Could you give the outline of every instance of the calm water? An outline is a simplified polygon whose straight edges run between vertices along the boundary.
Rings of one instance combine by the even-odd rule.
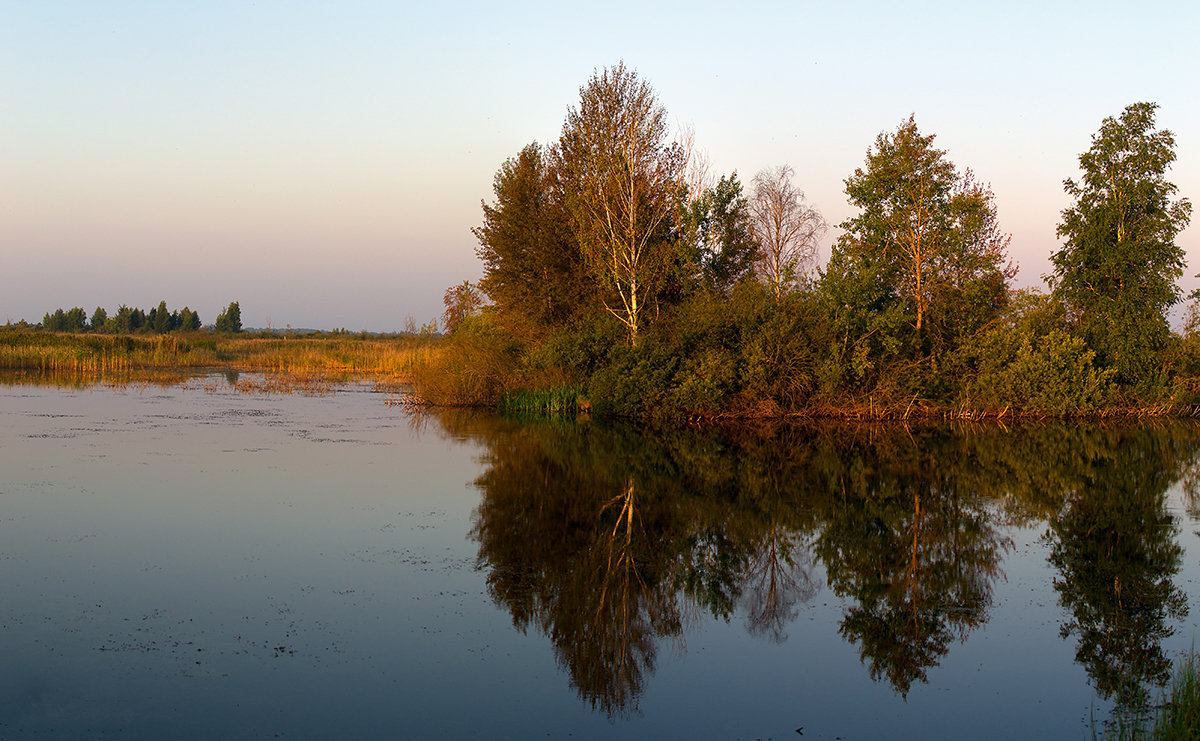
[[[0,738],[584,738],[788,739],[844,739],[1089,737],[1088,719],[1153,699],[1178,657],[1196,643],[1200,570],[1198,428],[1190,425],[1114,426],[1038,425],[907,430],[890,427],[648,431],[594,422],[524,423],[457,411],[413,416],[362,385],[317,397],[243,394],[218,377],[171,387],[69,389],[0,384]]]

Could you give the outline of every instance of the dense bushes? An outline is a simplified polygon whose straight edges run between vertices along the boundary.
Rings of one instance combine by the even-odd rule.
[[[925,351],[904,337],[902,315],[881,311],[856,325],[839,308],[822,302],[816,292],[793,291],[778,302],[757,282],[747,280],[729,295],[698,291],[675,306],[664,306],[633,347],[628,344],[619,321],[598,312],[541,338],[517,339],[493,310],[471,318],[442,340],[414,376],[419,394],[433,402],[451,404],[498,404],[512,411],[592,412],[610,416],[686,418],[690,417],[815,415],[902,416],[913,412],[1067,416],[1097,413],[1114,408],[1180,408],[1200,400],[1200,323],[1173,339],[1160,361],[1162,382],[1145,392],[1118,385],[1113,368],[1101,365],[1095,352],[1072,327],[1062,304],[1037,291],[1015,292],[1002,313],[988,325],[939,352]]]

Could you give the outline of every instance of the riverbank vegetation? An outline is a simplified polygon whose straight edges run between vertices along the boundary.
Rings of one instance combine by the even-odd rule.
[[[214,369],[263,372],[300,378],[319,376],[329,378],[368,377],[390,389],[410,381],[412,367],[428,363],[434,344],[433,337],[418,335],[374,336],[347,335],[342,333],[299,336],[234,334],[199,331],[161,335],[125,335],[52,333],[14,325],[0,327],[0,370],[102,380],[119,379],[133,373]]]
[[[1127,719],[1119,716],[1106,729],[1102,737],[1093,731],[1093,738],[1102,738],[1106,741],[1189,741],[1200,736],[1200,672],[1197,655],[1193,652],[1183,659],[1176,670],[1169,689],[1162,697],[1162,702],[1147,714],[1143,713],[1140,718]]]
[[[825,221],[805,200],[787,165],[759,173],[746,190],[735,171],[715,179],[705,170],[689,136],[668,142],[663,106],[637,73],[620,65],[597,72],[581,89],[578,105],[569,110],[558,142],[528,145],[499,168],[476,235],[485,273],[477,286],[459,285],[445,293],[447,337],[413,372],[419,394],[438,404],[485,404],[554,397],[556,406],[630,417],[909,416],[1027,416],[1191,412],[1200,401],[1200,326],[1193,308],[1183,332],[1171,332],[1167,312],[1180,301],[1184,254],[1175,237],[1190,221],[1191,205],[1165,177],[1175,156],[1172,132],[1155,128],[1155,104],[1138,102],[1103,123],[1079,161],[1083,177],[1064,184],[1073,204],[1064,211],[1049,292],[1013,288],[1014,271],[992,189],[969,169],[957,167],[911,117],[878,136],[861,166],[845,180],[845,195],[859,213],[843,222],[826,264],[813,264]]]
[[[476,237],[484,276],[447,289],[440,338],[434,323],[392,338],[243,333],[238,302],[231,303],[208,329],[190,309],[169,312],[165,301],[149,313],[123,306],[111,317],[99,306],[88,320],[82,307],[47,313],[38,333],[25,324],[0,331],[0,369],[54,368],[82,372],[133,367],[199,366],[388,375],[412,384],[425,402],[647,418],[851,417],[868,418],[1195,414],[1200,407],[1200,316],[1194,303],[1181,330],[1173,332],[1167,316],[1184,298],[1178,284],[1186,261],[1175,237],[1189,224],[1192,205],[1165,176],[1176,156],[1173,134],[1155,126],[1155,103],[1136,103],[1104,121],[1079,159],[1081,176],[1064,182],[1071,204],[1063,213],[1048,291],[1014,288],[1015,269],[990,186],[969,168],[957,166],[911,116],[878,136],[844,186],[855,215],[841,222],[827,262],[817,266],[818,243],[829,227],[783,165],[757,173],[746,187],[736,172],[713,176],[689,133],[669,141],[665,111],[650,85],[623,64],[599,71],[582,87],[555,143],[531,143],[499,167]]]

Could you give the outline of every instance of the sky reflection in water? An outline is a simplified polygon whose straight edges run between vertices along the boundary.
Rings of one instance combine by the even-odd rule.
[[[618,737],[765,738],[875,738],[1079,736],[1093,705],[1099,718],[1115,703],[1135,705],[1152,693],[1196,633],[1197,518],[1187,512],[1200,436],[1192,425],[975,427],[963,430],[828,427],[652,431],[598,423],[505,421],[491,415],[446,411],[415,418],[361,386],[324,396],[244,395],[224,384],[194,380],[183,387],[145,385],[122,390],[0,386],[0,626],[0,736],[339,737],[421,738]]]

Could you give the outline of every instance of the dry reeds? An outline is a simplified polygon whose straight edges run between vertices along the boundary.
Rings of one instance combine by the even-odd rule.
[[[106,377],[144,370],[212,368],[270,373],[293,377],[301,386],[320,374],[327,379],[342,377],[368,377],[393,386],[409,382],[415,366],[428,363],[435,352],[433,343],[423,338],[399,337],[374,340],[342,338],[257,338],[217,337],[203,333],[147,336],[75,335],[28,332],[0,333],[0,370],[31,371],[78,377]]]

